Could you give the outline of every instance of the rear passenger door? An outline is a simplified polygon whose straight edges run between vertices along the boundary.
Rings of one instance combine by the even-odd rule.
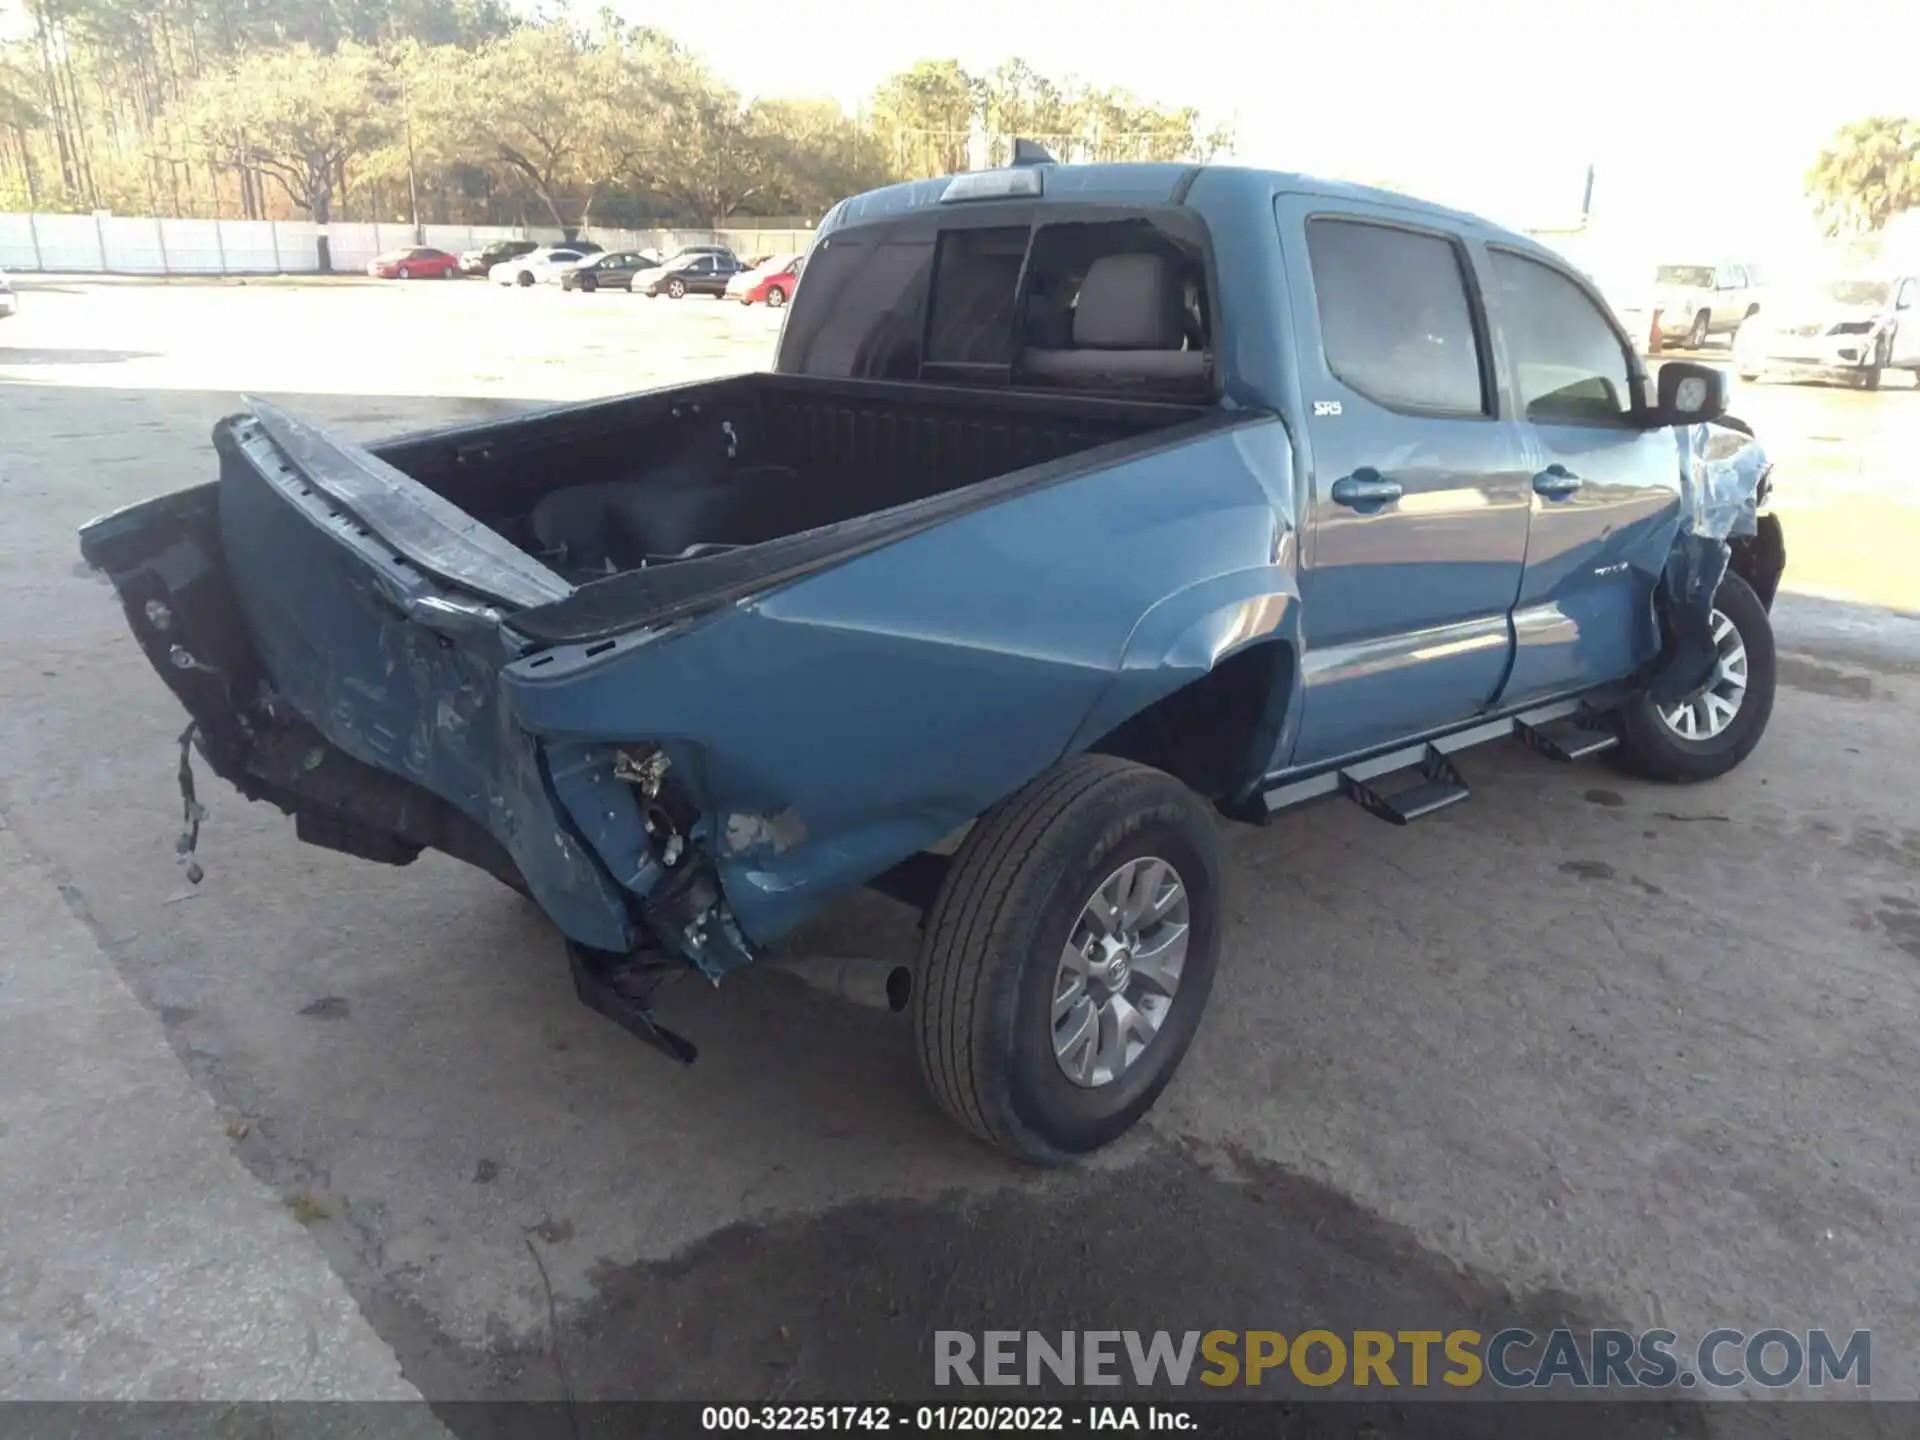
[[[1486,251],[1496,335],[1527,455],[1531,516],[1525,571],[1514,613],[1516,657],[1502,703],[1531,700],[1621,677],[1654,648],[1650,595],[1666,555],[1679,509],[1680,462],[1675,433],[1670,428],[1643,429],[1636,419],[1638,372],[1629,348],[1595,294],[1566,268],[1541,256],[1490,246]]]
[[[1500,688],[1510,658],[1509,612],[1519,585],[1527,542],[1528,476],[1515,428],[1499,418],[1493,362],[1469,252],[1461,236],[1416,213],[1284,195],[1277,206],[1292,298],[1309,464],[1301,586],[1305,630],[1304,711],[1291,763],[1308,764],[1393,742],[1470,717],[1490,703]]]

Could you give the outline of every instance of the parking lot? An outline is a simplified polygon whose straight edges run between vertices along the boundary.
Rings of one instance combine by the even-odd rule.
[[[1183,1071],[1141,1132],[1082,1168],[1034,1174],[962,1136],[923,1095],[904,1021],[827,1000],[773,971],[669,992],[665,1020],[701,1043],[701,1062],[679,1071],[576,1002],[558,937],[525,901],[477,872],[431,854],[399,870],[297,845],[290,822],[203,779],[205,883],[188,886],[176,857],[180,710],[136,650],[108,585],[79,564],[74,529],[101,511],[214,476],[208,429],[251,391],[357,438],[767,363],[779,316],[720,302],[506,290],[474,282],[157,284],[26,278],[20,317],[0,324],[0,595],[13,639],[0,654],[0,1096],[0,1212],[26,1217],[0,1244],[0,1322],[26,1338],[0,1361],[40,1393],[508,1396],[835,1398],[926,1392],[933,1329],[1496,1328],[1511,1322],[1873,1330],[1875,1395],[1920,1397],[1920,567],[1920,393],[1898,376],[1880,393],[1779,385],[1740,387],[1734,407],[1773,451],[1788,550],[1777,713],[1754,760],[1711,787],[1668,789],[1502,747],[1464,757],[1475,800],[1406,831],[1335,805],[1228,832],[1232,923],[1207,1020]],[[911,913],[862,896],[794,943],[825,954],[911,954]],[[254,1355],[224,1364],[195,1338],[215,1307],[257,1327]],[[105,1255],[131,1277],[125,1294],[87,1290]],[[190,1224],[183,1209],[217,1191],[227,1219]]]

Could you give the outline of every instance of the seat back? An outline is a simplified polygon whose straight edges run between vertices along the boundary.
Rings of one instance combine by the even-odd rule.
[[[1072,380],[1105,377],[1129,379],[1200,380],[1209,372],[1206,352],[1184,349],[1185,311],[1182,279],[1175,261],[1161,254],[1129,253],[1103,256],[1093,262],[1081,284],[1073,312],[1072,348],[1026,348],[1021,355],[1021,367],[1034,376]]]

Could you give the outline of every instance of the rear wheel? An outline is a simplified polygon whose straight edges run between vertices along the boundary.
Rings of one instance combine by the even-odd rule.
[[[1220,940],[1220,861],[1217,831],[1205,802],[1164,772],[1110,757],[1086,754],[1049,771],[981,817],[958,852],[927,921],[915,1014],[921,1070],[935,1099],[961,1126],[1023,1159],[1060,1162],[1108,1144],[1141,1119],[1173,1076],[1199,1024],[1212,983]]]
[[[1701,690],[1681,701],[1663,706],[1644,695],[1634,697],[1621,709],[1621,763],[1646,778],[1676,783],[1719,777],[1740,764],[1757,745],[1769,722],[1776,685],[1776,659],[1769,615],[1752,588],[1736,574],[1728,574],[1716,594],[1711,622],[1716,655],[1713,675]]]
[[[769,308],[779,308],[783,306],[786,300],[785,290],[777,285],[769,288],[765,298],[765,302]]]

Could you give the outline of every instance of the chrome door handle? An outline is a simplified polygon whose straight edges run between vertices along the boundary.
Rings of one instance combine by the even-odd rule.
[[[1355,507],[1379,505],[1399,499],[1403,492],[1401,484],[1384,478],[1368,467],[1335,481],[1331,489],[1331,497],[1336,503]]]
[[[1556,463],[1534,476],[1532,483],[1535,493],[1547,498],[1562,498],[1573,494],[1582,488],[1583,480]]]

